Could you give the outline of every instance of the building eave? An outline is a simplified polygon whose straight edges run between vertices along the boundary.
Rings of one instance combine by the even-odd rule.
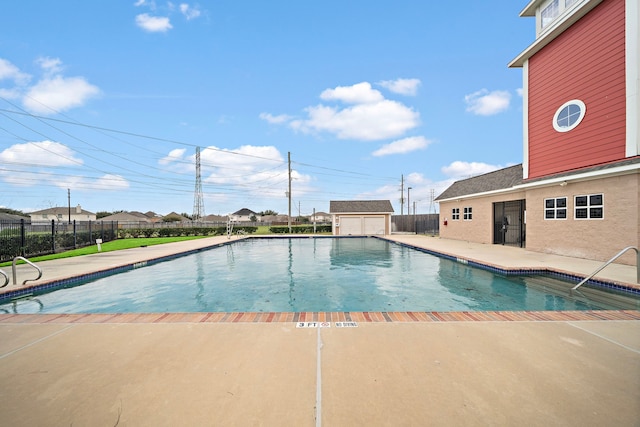
[[[457,196],[444,199],[437,200],[438,203],[460,201],[490,196],[500,195],[519,192],[533,189],[558,185],[564,186],[572,183],[604,178],[640,173],[640,163],[634,163],[603,169],[585,172],[580,172],[569,174],[563,174],[545,179],[539,179],[532,182],[527,182],[503,189]]]
[[[521,68],[526,61],[550,43],[604,0],[590,0],[578,5],[575,10],[564,18],[557,21],[539,37],[526,49],[509,63],[507,67],[514,68]],[[521,12],[521,16],[535,16],[535,10],[541,1],[534,0]],[[529,8],[533,8],[533,15],[530,15]],[[528,14],[522,15],[526,12]]]

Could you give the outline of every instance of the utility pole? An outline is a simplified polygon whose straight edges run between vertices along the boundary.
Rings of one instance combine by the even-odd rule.
[[[71,211],[70,194],[70,189],[68,189],[68,223],[71,224]]]
[[[400,200],[401,204],[401,217],[403,214],[404,210],[404,178],[402,174],[401,177],[401,196]]]
[[[407,206],[408,206],[407,210],[407,214],[410,215],[411,211],[410,194],[410,190],[413,188],[409,186],[407,189],[407,195],[408,193],[407,202]]]
[[[290,152],[288,152],[288,230],[290,235],[291,233],[291,184],[292,180],[291,175],[291,159]]]

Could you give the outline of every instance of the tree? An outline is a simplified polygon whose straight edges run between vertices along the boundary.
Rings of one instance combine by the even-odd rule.
[[[28,215],[21,211],[8,208],[0,208],[0,213],[4,213],[13,215],[26,216],[24,217],[28,216]]]
[[[275,216],[279,214],[275,211],[271,210],[265,210],[263,211],[258,213],[258,215],[263,216]]]
[[[126,212],[123,210],[116,210],[112,212],[106,211],[100,211],[96,213],[96,219],[100,219],[108,216],[123,212]]]
[[[163,217],[162,220],[164,222],[178,222],[182,221],[182,217],[176,213],[172,213]]]

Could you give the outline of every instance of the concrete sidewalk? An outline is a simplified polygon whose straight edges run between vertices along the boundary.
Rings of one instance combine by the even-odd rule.
[[[3,425],[20,426],[217,426],[323,426],[482,426],[493,425],[562,426],[637,426],[640,419],[640,321],[610,321],[606,322],[513,322],[365,323],[356,328],[296,328],[294,323],[130,324],[0,324],[0,411]]]

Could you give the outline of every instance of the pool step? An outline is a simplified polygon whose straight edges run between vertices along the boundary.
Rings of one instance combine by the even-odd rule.
[[[582,302],[589,305],[593,304],[608,309],[636,310],[640,310],[640,298],[632,296],[633,295],[612,289],[601,288],[586,284],[571,293],[571,289],[574,285],[574,283],[548,276],[543,275],[523,278],[527,286],[541,290],[545,292],[561,296],[568,299]]]

